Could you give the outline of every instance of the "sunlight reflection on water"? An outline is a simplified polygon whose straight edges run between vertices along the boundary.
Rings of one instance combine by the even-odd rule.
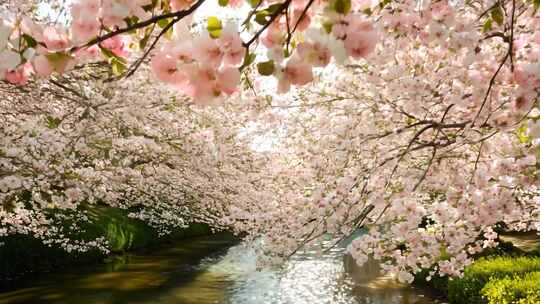
[[[78,269],[45,276],[13,291],[0,294],[0,304],[25,304],[32,303],[55,304],[73,303],[82,304],[284,304],[421,304],[443,303],[424,295],[421,291],[397,284],[391,278],[367,276],[374,268],[354,269],[357,273],[350,275],[345,269],[342,248],[337,248],[328,253],[322,254],[312,251],[298,253],[280,269],[257,271],[256,266],[256,257],[254,251],[240,244],[223,251],[225,240],[199,238],[147,254],[131,254],[114,267],[107,265],[96,265],[86,269]],[[193,260],[201,255],[209,257],[202,260]],[[364,280],[358,282],[358,271]]]
[[[421,293],[409,287],[398,284],[389,277],[380,276],[367,282],[357,282],[345,271],[342,256],[344,249],[336,249],[323,255],[312,252],[303,252],[294,257],[280,270],[269,270],[257,271],[255,265],[255,253],[240,245],[228,249],[228,253],[218,261],[213,261],[208,268],[209,272],[220,273],[229,277],[233,283],[227,290],[226,303],[235,304],[311,304],[316,303],[347,304],[416,304],[443,303],[425,296]]]

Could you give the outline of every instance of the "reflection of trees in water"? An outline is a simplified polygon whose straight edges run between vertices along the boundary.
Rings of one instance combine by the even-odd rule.
[[[107,264],[68,270],[62,273],[48,275],[34,282],[32,287],[0,295],[0,304],[26,304],[30,303],[57,304],[208,304],[212,303],[243,304],[317,304],[322,303],[345,304],[421,304],[436,303],[428,297],[423,297],[418,291],[397,283],[390,277],[380,275],[380,269],[376,261],[370,261],[360,268],[348,255],[342,260],[341,254],[334,252],[322,256],[303,252],[292,258],[281,271],[255,272],[254,261],[243,246],[235,246],[224,255],[224,249],[232,244],[230,237],[214,236],[210,238],[200,238],[171,245],[167,248],[156,249],[148,254],[133,254],[110,257]]]
[[[232,241],[229,235],[217,236],[199,238],[176,244],[172,244],[170,248],[158,249],[149,254],[128,254],[109,258],[106,264],[96,266],[80,267],[76,269],[67,269],[61,273],[39,276],[32,282],[21,282],[22,289],[11,292],[0,294],[0,304],[57,303],[92,304],[153,303],[164,294],[175,294],[174,290],[185,285],[197,276],[196,268],[190,265],[197,265],[200,259],[217,252],[222,252],[223,248],[230,245]],[[182,302],[158,302],[162,303],[184,303]]]

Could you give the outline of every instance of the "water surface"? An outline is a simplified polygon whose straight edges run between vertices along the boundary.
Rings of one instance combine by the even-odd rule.
[[[252,250],[240,244],[233,244],[229,236],[216,235],[209,237],[201,237],[182,241],[148,253],[135,253],[116,258],[110,263],[64,270],[60,273],[43,275],[16,283],[16,290],[0,293],[0,304],[28,304],[32,303],[55,304],[75,303],[80,304],[198,304],[220,303],[225,304],[392,304],[430,304],[443,302],[427,295],[425,291],[397,284],[392,278],[372,275],[369,269],[355,269],[356,273],[350,274],[344,270],[342,247],[326,253],[303,252],[293,257],[282,269],[258,271],[255,264],[255,256]]]

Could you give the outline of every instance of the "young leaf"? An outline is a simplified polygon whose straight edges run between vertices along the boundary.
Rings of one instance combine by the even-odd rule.
[[[516,130],[516,134],[521,144],[527,144],[531,142],[532,140],[532,139],[529,135],[528,137],[527,130],[528,128],[527,123],[524,123]]]
[[[215,39],[215,38],[219,38],[222,28],[222,24],[220,20],[216,17],[214,16],[212,16],[208,18],[207,23],[207,29],[211,37]]]
[[[241,71],[246,67],[250,65],[255,61],[256,55],[253,53],[246,52],[243,63],[239,69]]]
[[[160,28],[165,28],[172,20],[172,18],[165,18],[167,19],[162,19],[158,20],[158,22],[157,23]]]
[[[139,42],[139,47],[141,50],[145,49],[146,46],[149,40],[150,36],[151,35],[145,35]]]
[[[267,18],[269,15],[267,11],[265,10],[260,10],[262,11],[258,11],[255,16],[255,22],[256,22],[261,25],[265,25],[268,21]]]
[[[69,63],[72,58],[72,56],[66,53],[62,52],[57,52],[55,53],[50,53],[45,55],[51,65],[53,66],[54,70],[59,71],[63,71]]]
[[[492,29],[492,25],[493,21],[491,18],[488,18],[484,23],[482,30],[484,33],[488,32]]]
[[[327,34],[328,32],[328,34],[332,32],[332,29],[334,24],[330,21],[324,21],[322,25],[324,30],[325,30]]]
[[[259,73],[260,74],[264,76],[268,76],[273,74],[275,69],[275,65],[273,60],[269,60],[269,61],[257,63],[257,69]]]
[[[390,4],[392,0],[383,0],[379,3],[379,7],[381,10],[385,8],[386,6],[386,5]]]
[[[269,6],[265,9],[268,13],[269,14],[271,15],[275,13],[280,9],[283,4],[284,3],[276,3]]]
[[[127,68],[125,63],[120,60],[119,60],[116,58],[112,58],[111,61],[112,71],[114,75],[119,76],[123,74],[126,70]]]
[[[32,37],[26,34],[22,34],[24,35],[22,36],[25,41],[27,46],[31,48],[35,48],[37,45],[37,41]]]
[[[46,119],[47,126],[49,129],[53,129],[57,128],[60,124],[61,123],[61,119],[60,118],[56,118],[51,116],[47,116]]]
[[[501,6],[497,6],[490,10],[491,19],[492,18],[500,27],[503,23],[504,21],[504,14],[502,9]]]
[[[250,5],[250,6],[254,8],[258,6],[261,1],[262,0],[248,0],[248,2]]]
[[[349,13],[351,9],[351,0],[335,0],[333,3],[333,9],[338,13],[343,14],[345,15]]]

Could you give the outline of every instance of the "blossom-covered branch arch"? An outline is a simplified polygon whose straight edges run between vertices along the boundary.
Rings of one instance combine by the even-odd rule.
[[[4,211],[1,223],[13,230],[22,229],[21,218],[46,226],[40,202],[71,202],[77,193],[67,190],[90,184],[98,189],[99,198],[112,205],[144,205],[144,212],[137,214],[154,223],[166,222],[157,214],[186,215],[181,219],[198,218],[264,239],[260,249],[270,261],[281,260],[329,233],[337,242],[361,226],[368,232],[353,242],[349,249],[359,263],[373,256],[402,281],[410,281],[413,274],[428,267],[441,275],[458,275],[470,261],[470,256],[497,243],[496,227],[505,226],[514,229],[539,229],[540,77],[540,18],[538,1],[353,1],[219,1],[222,6],[247,8],[239,22],[224,22],[212,16],[202,18],[204,25],[194,25],[187,12],[200,11],[202,1],[137,1],[106,0],[76,2],[70,32],[53,26],[44,28],[17,13],[3,20],[1,70],[10,99],[1,110],[11,116],[5,127],[5,143],[0,158],[8,169],[2,175],[2,200],[11,202],[23,189],[54,194],[26,208],[22,199],[16,198],[17,216]],[[92,70],[70,84],[69,77],[85,68]],[[43,176],[43,162],[61,174]],[[196,108],[192,105],[222,103],[223,108]],[[38,91],[57,94],[40,102]],[[122,79],[110,83],[111,72]],[[263,138],[264,145],[253,145],[256,138]],[[174,91],[159,86],[156,78]],[[91,89],[74,86],[84,83]],[[144,62],[150,56],[149,68]]]

